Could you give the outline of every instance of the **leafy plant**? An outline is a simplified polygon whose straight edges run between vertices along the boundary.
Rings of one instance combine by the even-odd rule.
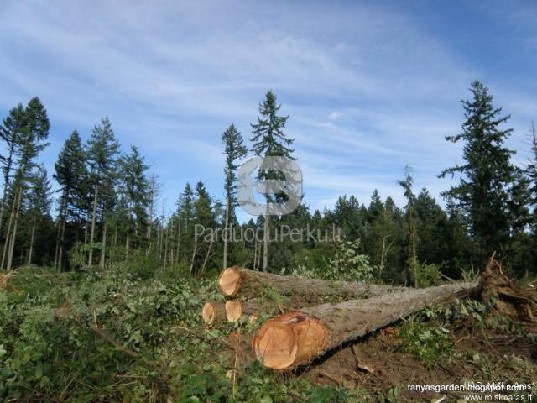
[[[445,327],[421,322],[414,317],[407,321],[401,329],[399,336],[403,342],[402,347],[403,351],[410,353],[420,360],[426,368],[430,369],[434,367],[443,360],[448,360],[451,354],[451,343],[448,336],[449,330]]]

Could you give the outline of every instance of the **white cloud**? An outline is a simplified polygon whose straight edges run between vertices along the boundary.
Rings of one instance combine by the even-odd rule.
[[[52,3],[7,1],[0,16],[1,85],[3,89],[0,109],[6,111],[20,101],[25,102],[32,96],[40,95],[53,121],[52,145],[57,149],[48,151],[48,158],[53,158],[69,132],[77,127],[85,137],[102,116],[109,115],[122,145],[137,144],[162,177],[166,188],[176,189],[188,181],[204,180],[212,192],[221,193],[221,133],[233,121],[248,139],[251,122],[257,118],[257,106],[266,90],[273,89],[282,103],[281,113],[290,115],[287,132],[296,138],[297,155],[306,172],[311,199],[305,200],[314,206],[337,199],[338,194],[355,192],[368,199],[374,188],[394,197],[398,190],[396,183],[406,163],[414,167],[417,185],[438,189],[437,173],[460,159],[460,146],[447,143],[443,137],[458,131],[464,114],[458,100],[467,97],[469,83],[481,74],[481,68],[468,62],[470,50],[442,35],[423,15],[387,2],[370,4],[278,1],[270,3],[159,0],[132,2],[97,1],[89,3],[59,1]],[[517,128],[537,109],[536,88],[509,90],[511,82],[529,82],[534,78],[513,76],[493,83],[507,101],[503,106],[518,113]],[[535,56],[528,56],[528,63],[535,63]]]

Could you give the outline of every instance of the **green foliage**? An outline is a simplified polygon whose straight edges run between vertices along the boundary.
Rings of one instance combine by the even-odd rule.
[[[401,329],[399,336],[403,342],[402,347],[403,351],[410,353],[420,360],[426,368],[430,369],[435,367],[439,362],[449,360],[452,346],[448,336],[449,330],[442,326],[438,326],[421,322],[415,318],[410,318]]]
[[[411,272],[416,274],[416,282],[418,286],[424,288],[426,287],[440,285],[442,279],[440,270],[438,266],[434,264],[427,264],[414,261],[415,262],[410,262]]]
[[[331,261],[331,266],[333,279],[339,279],[366,282],[373,282],[375,268],[371,265],[370,265],[368,256],[359,253],[360,243],[360,239],[352,241],[343,241],[338,243],[337,246],[335,256]]]
[[[92,253],[101,249],[102,245],[99,243],[89,244],[77,243],[69,252],[69,256],[70,260],[71,268],[75,270],[83,270],[88,268],[87,259],[88,261],[88,255],[91,251]]]
[[[268,91],[265,95],[265,100],[259,104],[259,116],[256,124],[251,124],[253,135],[251,139],[253,143],[253,150],[256,155],[264,157],[267,156],[283,156],[291,158],[294,150],[289,147],[294,143],[294,139],[287,137],[283,130],[288,118],[277,115],[281,105],[277,105],[277,97],[272,91]]]
[[[338,242],[335,246],[335,251],[332,258],[326,256],[326,252],[319,250],[311,250],[301,256],[303,260],[295,263],[291,272],[292,275],[308,278],[316,278],[330,280],[342,280],[366,282],[373,282],[375,271],[375,267],[370,264],[368,256],[359,253],[360,245],[360,239],[353,241],[344,241]]]
[[[472,100],[463,101],[466,120],[463,124],[461,133],[446,137],[448,141],[455,143],[461,140],[464,144],[463,158],[466,163],[444,170],[439,177],[461,175],[460,183],[442,194],[447,197],[456,200],[465,214],[466,221],[472,233],[479,242],[479,255],[481,259],[491,255],[493,251],[504,251],[509,237],[509,233],[514,223],[508,209],[505,208],[514,195],[510,185],[516,177],[517,169],[509,160],[515,152],[505,147],[504,143],[512,133],[513,128],[502,129],[502,125],[506,123],[511,116],[501,116],[502,108],[493,107],[493,97],[482,83],[475,81],[471,86]]]
[[[220,343],[230,331],[228,324],[208,330],[200,321],[199,312],[205,300],[219,299],[214,281],[194,280],[180,271],[157,270],[157,278],[141,279],[125,268],[58,275],[51,270],[21,269],[0,294],[0,400],[79,401],[200,401],[258,402],[327,401],[339,402],[352,401],[345,389],[313,386],[301,378],[284,379],[276,373],[268,372],[258,362],[238,371],[235,383],[228,378],[229,362],[219,358],[225,347]]]

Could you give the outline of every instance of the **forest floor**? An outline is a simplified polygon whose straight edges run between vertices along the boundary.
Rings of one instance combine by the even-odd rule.
[[[379,394],[393,401],[466,401],[470,400],[497,401],[507,400],[530,401],[537,393],[537,338],[505,331],[473,330],[463,325],[459,326],[455,325],[449,332],[450,356],[439,357],[437,362],[430,366],[412,354],[404,351],[405,342],[400,336],[400,331],[398,327],[379,332],[357,343],[343,347],[304,371],[303,376],[317,384],[335,384],[351,389],[364,391],[364,400],[378,398]],[[454,391],[440,390],[442,386],[460,385],[475,384],[476,390]],[[482,384],[485,389],[487,384],[503,384],[506,388],[495,391],[480,390]],[[520,391],[507,391],[507,385],[524,385]],[[421,391],[412,385],[430,386],[439,390]]]
[[[516,319],[512,310],[473,300],[457,301],[451,305],[427,309],[353,342],[331,351],[308,365],[292,371],[281,372],[268,370],[253,360],[249,337],[262,322],[235,324],[223,323],[208,327],[200,319],[201,306],[208,300],[222,300],[216,289],[216,274],[205,280],[194,279],[174,270],[160,271],[152,278],[136,275],[131,267],[104,272],[57,274],[37,268],[24,269],[0,282],[0,401],[66,401],[253,402],[394,402],[537,401],[537,327],[534,322]],[[273,299],[277,311],[301,302],[287,300],[271,292],[264,296]],[[524,285],[524,298],[537,301],[536,287]]]

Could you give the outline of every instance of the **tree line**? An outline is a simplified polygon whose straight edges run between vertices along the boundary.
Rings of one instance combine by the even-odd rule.
[[[532,159],[525,167],[512,163],[514,152],[504,144],[514,130],[508,127],[509,116],[496,107],[488,88],[476,80],[470,87],[471,98],[462,102],[465,119],[458,134],[447,136],[446,141],[463,144],[462,163],[438,173],[438,177],[455,179],[456,184],[443,192],[445,207],[440,206],[426,189],[416,190],[411,168],[407,167],[398,182],[406,200],[405,206],[397,206],[390,195],[383,199],[377,190],[373,190],[370,200],[360,202],[354,195],[341,195],[332,209],[310,211],[303,201],[291,214],[272,215],[264,214],[241,224],[237,218],[237,169],[250,152],[259,157],[276,156],[294,160],[293,139],[284,132],[288,116],[280,115],[276,94],[269,90],[259,105],[259,116],[251,125],[250,147],[234,124],[230,124],[221,135],[225,164],[223,171],[224,201],[212,196],[202,181],[186,183],[179,195],[175,209],[169,217],[157,214],[161,185],[135,145],[124,153],[107,116],[96,125],[85,143],[76,129],[67,137],[58,156],[52,178],[39,161],[40,152],[46,148],[51,125],[45,108],[37,97],[11,108],[0,127],[3,190],[0,208],[1,269],[10,270],[24,264],[53,265],[60,271],[99,268],[115,265],[138,267],[147,275],[161,267],[180,270],[195,275],[236,264],[258,270],[292,273],[320,277],[362,279],[422,286],[438,282],[441,277],[460,278],[465,270],[480,269],[484,260],[493,253],[502,258],[512,273],[521,276],[537,273],[537,133],[532,123],[529,134]],[[265,167],[256,173],[260,182],[284,178],[278,169]],[[283,190],[268,192],[264,196],[267,203],[285,203],[288,197]],[[55,181],[57,190],[52,192],[51,178]],[[56,211],[50,211],[55,200]]]

